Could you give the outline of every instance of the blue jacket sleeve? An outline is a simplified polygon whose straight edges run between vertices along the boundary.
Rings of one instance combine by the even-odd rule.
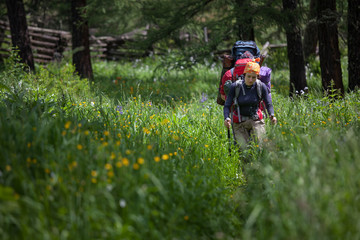
[[[271,96],[269,93],[267,86],[263,83],[261,81],[262,87],[262,96],[264,97],[262,97],[265,103],[267,110],[270,115],[274,116],[274,112]]]
[[[231,84],[229,92],[225,102],[223,112],[224,110],[224,119],[228,118],[230,114],[230,109],[233,103],[233,99],[235,95],[235,82]]]

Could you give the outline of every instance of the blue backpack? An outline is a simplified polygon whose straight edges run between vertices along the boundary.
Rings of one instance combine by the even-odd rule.
[[[253,41],[246,41],[238,40],[240,41],[236,41],[232,48],[231,54],[235,61],[239,59],[246,51],[250,52],[252,54],[254,58],[256,58],[260,57],[260,51],[255,42]]]

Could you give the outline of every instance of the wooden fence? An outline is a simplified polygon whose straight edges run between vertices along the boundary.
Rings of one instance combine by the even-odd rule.
[[[30,26],[28,27],[30,42],[34,57],[34,60],[39,63],[44,63],[61,58],[64,52],[68,47],[71,40],[71,35],[69,32],[35,27]],[[9,54],[11,47],[11,37],[10,28],[8,22],[0,21],[0,54],[3,58]]]
[[[71,39],[71,33],[67,31],[62,31],[50,29],[28,26],[31,47],[33,52],[35,62],[45,64],[51,61],[60,60],[67,52],[71,52],[71,48],[72,44]],[[97,58],[111,60],[117,60],[125,58],[135,58],[142,57],[148,54],[147,52],[131,48],[128,43],[132,42],[136,34],[146,35],[146,31],[135,30],[135,31],[115,37],[106,36],[98,37],[91,35],[90,38],[90,49],[92,57]],[[7,21],[0,21],[0,58],[8,56],[11,48],[11,36],[9,24]]]

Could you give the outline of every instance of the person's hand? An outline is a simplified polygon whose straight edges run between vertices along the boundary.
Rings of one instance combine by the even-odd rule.
[[[271,122],[272,124],[276,124],[277,122],[277,120],[275,116],[270,116]]]
[[[231,119],[230,118],[226,118],[224,122],[224,126],[227,128],[230,128],[231,124]]]

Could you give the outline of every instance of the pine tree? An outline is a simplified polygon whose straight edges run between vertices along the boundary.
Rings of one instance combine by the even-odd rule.
[[[29,66],[30,70],[34,71],[35,69],[33,56],[30,44],[30,40],[28,32],[26,17],[23,0],[6,0],[7,9],[8,11],[8,15],[10,26],[12,43],[13,47],[18,48],[21,61]]]
[[[91,81],[93,78],[93,73],[92,69],[89,42],[89,30],[86,15],[85,9],[86,5],[86,0],[71,0],[71,4],[72,20],[71,24],[72,26],[72,42],[73,58],[73,62],[76,71],[81,77],[90,79]]]
[[[236,27],[238,30],[238,39],[245,40],[251,40],[255,41],[255,37],[253,21],[253,17],[250,10],[251,10],[251,2],[247,0],[235,0],[235,7],[241,12],[248,13],[246,14],[236,14]]]
[[[316,14],[316,0],[310,0],[310,4],[308,14],[308,21],[305,28],[304,33],[303,45],[305,62],[306,61],[307,62],[310,56],[314,56],[316,54],[316,50],[318,41],[317,27]]]
[[[286,22],[284,24],[286,32],[287,42],[287,48],[290,70],[290,96],[296,93],[300,93],[306,89],[307,85],[305,73],[305,66],[303,52],[300,28],[297,15],[296,13],[298,2],[297,0],[283,0],[283,6],[286,18]]]
[[[349,90],[355,90],[356,88],[360,88],[360,48],[360,9],[359,4],[357,0],[348,0],[348,64]]]
[[[332,88],[339,90],[342,95],[344,92],[344,88],[342,80],[342,75],[340,53],[339,49],[337,16],[336,7],[336,0],[317,0],[317,16],[318,26],[319,48],[320,61],[322,84],[324,90],[328,91]]]

